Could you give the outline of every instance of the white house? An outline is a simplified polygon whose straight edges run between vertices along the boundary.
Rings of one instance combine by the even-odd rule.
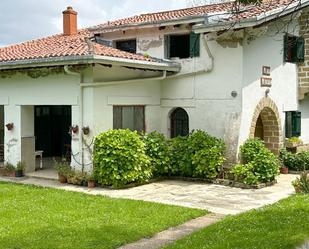
[[[249,137],[261,137],[272,151],[278,153],[285,137],[300,136],[305,143],[309,143],[309,99],[306,95],[309,90],[309,51],[307,27],[309,1],[273,0],[253,6],[241,6],[231,2],[136,16],[110,22],[83,30],[77,30],[77,14],[70,6],[64,13],[64,30],[62,34],[14,45],[0,49],[0,124],[4,131],[0,138],[4,146],[4,161],[14,164],[22,160],[26,162],[28,171],[34,171],[34,152],[41,149],[46,157],[60,156],[72,153],[72,167],[91,169],[91,148],[94,137],[101,132],[115,128],[127,128],[149,132],[156,130],[170,137],[187,134],[190,130],[201,129],[224,139],[228,147],[227,154],[230,163],[237,161],[238,147]]]

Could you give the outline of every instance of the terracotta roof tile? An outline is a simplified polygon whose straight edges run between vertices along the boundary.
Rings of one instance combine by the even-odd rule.
[[[0,62],[24,60],[46,58],[69,56],[98,55],[114,57],[135,60],[150,61],[154,61],[154,59],[140,55],[130,53],[126,52],[90,41],[91,33],[86,29],[80,31],[75,35],[66,36],[62,34],[60,34],[40,39],[30,41],[15,45],[7,46],[9,47],[0,48]]]
[[[180,18],[187,17],[196,17],[219,12],[234,12],[230,18],[230,19],[235,20],[254,17],[259,15],[267,11],[274,10],[274,9],[290,5],[290,4],[299,0],[264,0],[261,4],[257,5],[242,5],[240,13],[235,12],[235,2],[228,2],[201,6],[189,8],[161,12],[146,14],[139,15],[127,18],[117,20],[98,25],[89,29],[94,30],[102,30],[102,31],[123,26],[127,26],[134,25],[152,23],[160,23],[168,21],[176,20]]]

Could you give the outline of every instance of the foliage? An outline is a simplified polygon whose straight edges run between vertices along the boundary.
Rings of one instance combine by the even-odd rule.
[[[298,137],[292,137],[287,140],[289,143],[302,143],[302,140]]]
[[[127,184],[135,182],[146,182],[152,177],[152,170],[149,157],[145,154],[145,146],[137,132],[133,131],[128,130],[111,130],[103,133],[96,137],[94,147],[94,175],[97,181],[102,185],[108,186],[121,187]]]
[[[171,166],[169,152],[169,145],[163,134],[159,133],[155,131],[148,134],[143,135],[143,141],[145,145],[145,152],[146,154],[150,159],[151,166],[153,167],[153,171],[154,175],[159,176],[166,175],[170,175],[172,171]]]
[[[26,167],[25,162],[18,162],[16,168],[17,171],[23,171],[25,168]]]
[[[175,242],[175,243],[163,248],[176,249],[189,249],[187,248],[201,249],[279,249],[297,248],[309,239],[309,195],[295,195],[289,198],[268,206],[237,215],[229,216],[213,225],[207,227],[182,239]]]
[[[246,164],[254,160],[256,156],[266,149],[263,141],[261,139],[257,138],[253,139],[248,139],[245,143],[245,144],[240,147],[241,156],[242,158],[242,162]]]
[[[0,214],[1,212],[0,224],[1,230],[5,231],[0,234],[0,248],[11,249],[15,248],[26,249],[58,249],[62,248],[69,249],[82,249],[89,248],[93,249],[112,248],[118,248],[128,243],[134,242],[146,237],[151,237],[155,234],[170,227],[173,227],[200,216],[208,214],[207,211],[148,202],[110,198],[54,189],[0,182]]]
[[[302,193],[306,193],[309,194],[309,176],[308,172],[302,172],[300,176],[301,177],[299,177],[295,180],[292,182],[292,185]]]
[[[59,175],[67,176],[70,172],[71,174],[71,169],[69,163],[64,159],[63,158],[60,162],[56,160],[54,160],[54,167],[56,171],[57,171]]]
[[[15,166],[9,163],[6,163],[4,167],[5,171],[8,172],[14,172],[16,168],[15,167]]]
[[[280,164],[278,158],[269,150],[265,146],[262,140],[256,138],[254,139],[248,139],[240,148],[242,160],[243,160],[244,166],[248,172],[239,172],[240,168],[237,167],[236,173],[242,175],[244,181],[253,183],[260,182],[269,182],[275,179],[275,176],[279,174],[279,170]]]
[[[71,171],[67,174],[68,176],[68,182],[75,185],[81,185],[86,179],[86,174],[85,172],[75,171]]]
[[[230,172],[234,175],[236,181],[242,182],[249,185],[253,185],[258,183],[258,178],[253,172],[253,164],[249,163],[247,164],[238,164],[233,166]]]
[[[191,132],[188,137],[179,137],[172,139],[170,147],[171,153],[171,163],[174,170],[173,172],[182,176],[191,177],[201,177],[211,179],[217,177],[220,166],[224,163],[224,155],[225,145],[223,141],[210,135],[204,131],[197,130]]]
[[[293,153],[286,150],[287,149],[282,149],[280,152],[280,159],[283,165],[287,167],[291,170],[299,171],[308,170],[309,170],[309,152],[305,152]]]

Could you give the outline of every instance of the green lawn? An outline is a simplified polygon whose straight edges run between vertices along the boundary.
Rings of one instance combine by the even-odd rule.
[[[208,249],[294,249],[305,241],[309,239],[309,195],[296,195],[270,206],[257,210],[252,211],[236,216],[231,216],[226,218],[220,222],[191,235],[182,240],[178,241],[173,245],[165,248],[174,249],[187,248],[201,249],[199,248]]]
[[[169,227],[180,224],[190,219],[206,214],[206,211],[192,209],[138,201],[124,200],[107,198],[100,196],[92,196],[84,194],[31,186],[2,183],[0,181],[0,249],[54,249],[63,248],[67,249],[106,248],[116,248],[122,245],[154,234]]]

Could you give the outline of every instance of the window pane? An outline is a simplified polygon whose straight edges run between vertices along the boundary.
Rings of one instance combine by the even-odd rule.
[[[127,129],[134,130],[134,107],[122,107],[122,127],[123,129]]]
[[[113,109],[113,129],[121,129],[122,127],[122,112],[121,107],[117,106],[114,106]]]
[[[144,107],[142,106],[140,107],[135,107],[134,110],[134,128],[135,130],[140,132],[144,131]]]

